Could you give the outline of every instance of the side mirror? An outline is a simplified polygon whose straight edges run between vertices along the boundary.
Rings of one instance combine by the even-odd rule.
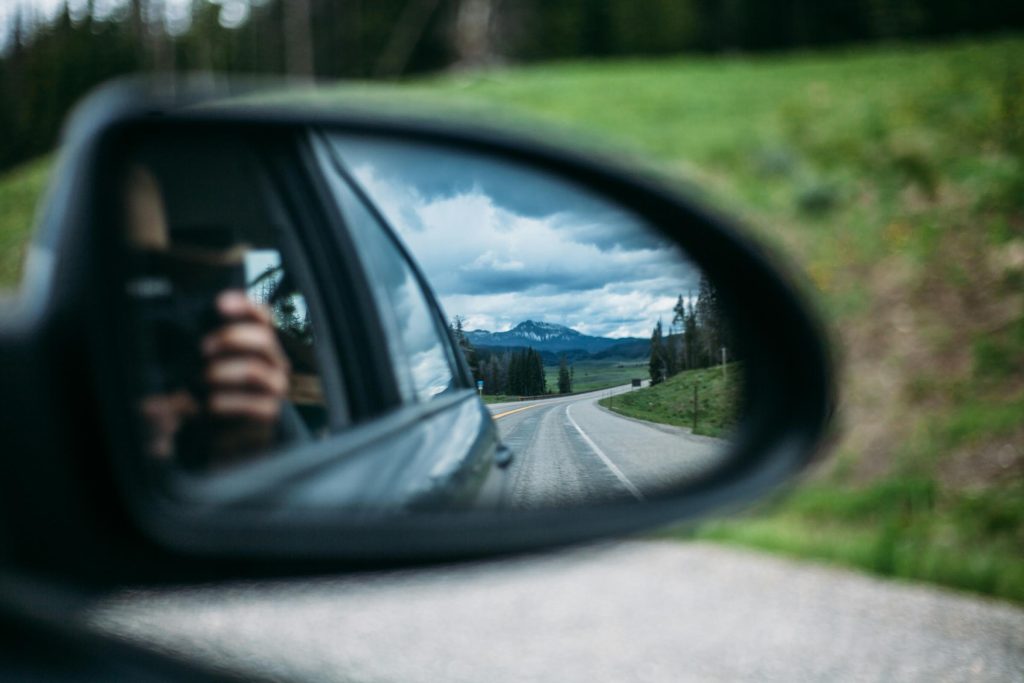
[[[70,125],[62,162],[38,232],[22,297],[0,334],[0,362],[4,370],[3,427],[12,444],[5,461],[4,498],[26,525],[12,534],[18,561],[97,575],[159,576],[168,557],[195,572],[291,571],[333,563],[429,561],[537,548],[690,519],[767,493],[800,470],[816,453],[832,408],[831,370],[821,331],[787,282],[727,220],[641,173],[558,146],[461,122],[241,102],[158,100],[122,85],[93,96]]]

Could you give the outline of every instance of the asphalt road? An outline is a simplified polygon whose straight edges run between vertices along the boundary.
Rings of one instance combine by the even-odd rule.
[[[92,629],[228,670],[284,681],[522,682],[633,681],[647,683],[703,681],[860,682],[1024,681],[1024,609],[949,591],[874,578],[856,573],[702,543],[631,541],[539,556],[457,566],[330,578],[126,592],[99,601],[80,616]]]
[[[515,454],[512,464],[504,470],[495,469],[481,494],[481,505],[506,509],[560,507],[624,499],[641,501],[658,490],[671,488],[705,471],[724,455],[727,443],[718,439],[692,435],[685,429],[624,418],[598,405],[598,399],[630,391],[626,386],[565,398],[488,405],[497,423],[502,440]]]

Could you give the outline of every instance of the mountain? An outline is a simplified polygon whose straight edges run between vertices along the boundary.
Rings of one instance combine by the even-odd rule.
[[[562,325],[527,320],[504,332],[491,332],[484,330],[475,330],[466,332],[467,339],[476,347],[531,347],[540,352],[562,352],[577,351],[594,354],[610,351],[618,345],[633,352],[640,343],[647,345],[645,349],[649,350],[649,340],[637,338],[612,338],[589,336]]]

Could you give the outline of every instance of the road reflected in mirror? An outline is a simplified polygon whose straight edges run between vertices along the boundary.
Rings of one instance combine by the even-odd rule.
[[[557,399],[489,404],[503,442],[516,454],[507,471],[493,474],[481,495],[480,504],[503,508],[532,508],[579,505],[581,501],[597,503],[615,499],[644,501],[648,496],[663,492],[710,469],[722,459],[726,445],[721,438],[695,435],[690,429],[661,422],[652,414],[656,400],[658,409],[670,408],[663,397],[649,390],[649,380],[642,380],[642,387],[620,386]],[[630,413],[644,418],[629,418]]]
[[[475,504],[490,509],[550,508],[626,500],[640,501],[669,492],[723,463],[737,419],[743,378],[726,315],[714,286],[674,243],[625,210],[551,174],[465,152],[331,135],[328,143],[338,162],[393,227],[435,291],[479,393],[497,427],[505,467],[492,468]]]

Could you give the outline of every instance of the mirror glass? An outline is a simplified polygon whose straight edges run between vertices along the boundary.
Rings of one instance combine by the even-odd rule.
[[[743,366],[715,286],[674,242],[630,211],[567,179],[508,159],[448,147],[312,130],[294,141],[295,154],[270,154],[241,134],[147,133],[122,145],[115,190],[123,234],[125,362],[140,458],[168,495],[187,500],[261,507],[315,507],[388,515],[420,510],[520,510],[647,500],[667,493],[723,464],[742,404]]]

